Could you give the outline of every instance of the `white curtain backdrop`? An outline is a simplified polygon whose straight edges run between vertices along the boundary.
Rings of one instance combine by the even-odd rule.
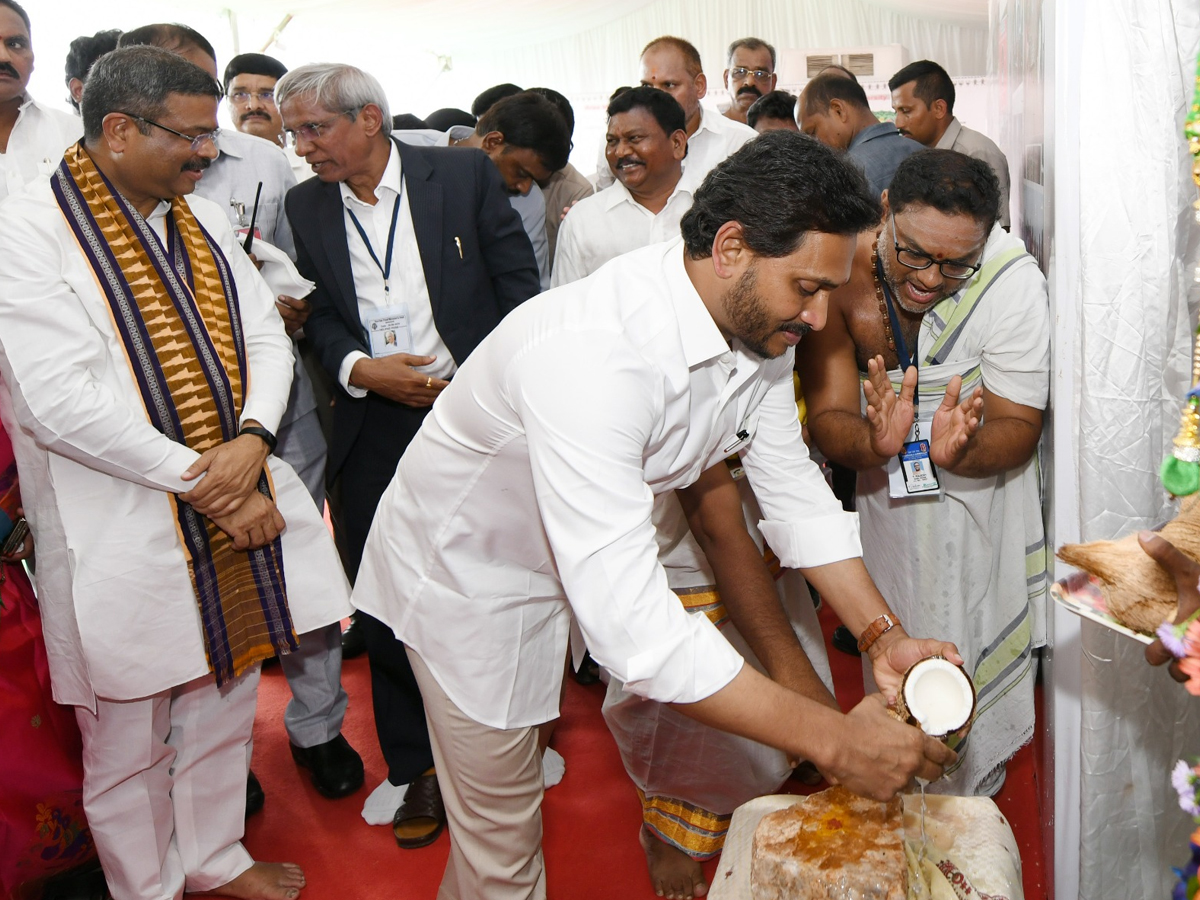
[[[898,43],[909,49],[911,59],[932,58],[942,63],[952,75],[980,75],[986,73],[988,36],[986,22],[974,27],[941,19],[920,17],[861,0],[760,0],[750,3],[679,0],[658,0],[615,21],[547,44],[530,46],[496,44],[496,48],[469,60],[455,60],[455,65],[482,66],[509,73],[516,84],[549,84],[568,94],[607,93],[638,78],[638,58],[641,48],[652,38],[669,33],[689,39],[700,52],[710,84],[719,87],[725,63],[724,53],[732,40],[753,34],[781,49],[873,46]]]
[[[1111,538],[1151,526],[1174,514],[1156,474],[1177,428],[1181,400],[1189,386],[1193,316],[1188,309],[1197,257],[1197,227],[1191,203],[1197,196],[1182,130],[1193,89],[1200,23],[1195,0],[1093,0],[1087,3],[1081,74],[1079,172],[1058,171],[1058,178],[1078,177],[1081,204],[1079,247],[1059,246],[1058,253],[1078,253],[1081,276],[1076,304],[1080,311],[1076,347],[1058,347],[1058,366],[1074,366],[1076,385],[1079,529],[1083,540]],[[1087,900],[1169,897],[1173,866],[1185,863],[1190,823],[1178,808],[1168,775],[1176,758],[1200,752],[1200,704],[1161,672],[1145,665],[1140,644],[1084,622],[1082,683],[1080,897]],[[1057,771],[1056,779],[1077,777],[1075,772]]]
[[[58,0],[29,6],[38,61],[32,85],[34,95],[54,104],[63,96],[62,65],[71,38],[112,26],[127,29],[154,21],[180,21],[199,29],[215,46],[221,67],[234,53],[261,50],[283,24],[277,40],[267,51],[291,67],[314,61],[349,61],[370,71],[384,84],[395,111],[423,115],[441,106],[467,107],[479,91],[501,81],[554,87],[570,97],[603,96],[638,77],[638,52],[652,38],[669,33],[691,40],[699,48],[711,86],[720,87],[726,47],[732,40],[754,34],[782,48],[862,47],[899,42],[910,51],[911,59],[932,58],[941,61],[953,75],[981,75],[986,71],[987,37],[986,4],[973,0],[957,4],[922,0],[759,0],[738,4],[722,0],[610,0],[569,4],[539,0],[129,0],[117,5],[86,0]],[[907,2],[917,2],[920,14],[898,11]]]

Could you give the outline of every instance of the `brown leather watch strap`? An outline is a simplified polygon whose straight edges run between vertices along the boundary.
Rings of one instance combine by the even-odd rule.
[[[858,640],[858,648],[861,653],[866,653],[873,644],[886,632],[900,625],[899,620],[890,614],[883,614],[874,620],[861,635]]]

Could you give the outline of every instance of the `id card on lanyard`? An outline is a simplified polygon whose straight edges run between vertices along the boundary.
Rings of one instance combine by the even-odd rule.
[[[395,237],[403,187],[403,182],[393,207],[384,262],[382,264],[364,228],[352,209],[348,209],[351,219],[371,258],[383,276],[384,294],[384,305],[371,312],[364,323],[366,342],[372,358],[380,358],[400,353],[413,354],[413,343],[407,302],[402,299],[396,303],[392,302],[390,291],[390,271],[392,266]]]
[[[913,366],[917,372],[917,382],[914,386],[913,401],[914,421],[907,440],[894,460],[889,461],[888,469],[889,485],[889,497],[899,499],[939,493],[940,487],[937,470],[930,457],[928,437],[923,436],[919,405],[919,376],[920,370],[919,339],[910,354],[907,347],[893,301],[890,288],[881,270],[877,274],[883,292],[902,372]]]

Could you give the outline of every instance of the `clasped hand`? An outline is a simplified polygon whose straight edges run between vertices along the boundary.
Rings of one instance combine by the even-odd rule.
[[[912,427],[914,416],[914,399],[918,378],[917,368],[910,366],[905,372],[899,394],[892,387],[882,356],[877,356],[868,362],[868,376],[863,385],[872,452],[886,460],[900,453]],[[979,429],[983,408],[983,387],[977,387],[968,398],[960,402],[962,379],[956,374],[949,382],[942,401],[932,420],[929,448],[930,458],[936,466],[950,470],[962,460],[969,441]]]
[[[205,451],[181,476],[184,481],[191,481],[205,475],[193,489],[180,495],[180,499],[192,505],[196,511],[215,520],[234,514],[255,489],[269,453],[266,443],[257,435],[244,435]]]

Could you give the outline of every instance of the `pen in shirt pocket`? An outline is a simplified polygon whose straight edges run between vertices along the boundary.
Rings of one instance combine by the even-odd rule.
[[[460,259],[463,259],[463,253],[462,244],[459,236],[455,236],[454,241],[456,245]]]

